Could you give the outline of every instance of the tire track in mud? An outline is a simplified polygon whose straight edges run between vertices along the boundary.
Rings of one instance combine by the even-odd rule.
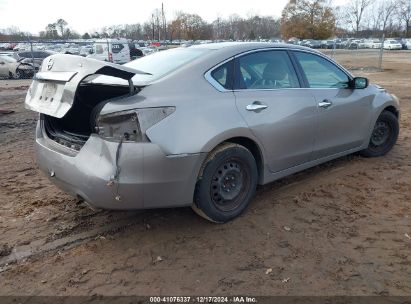
[[[89,240],[117,233],[135,225],[142,224],[137,219],[134,213],[133,215],[122,218],[113,223],[106,226],[97,228],[87,231],[74,234],[70,234],[67,236],[50,241],[47,238],[33,241],[28,245],[15,246],[8,255],[0,258],[0,273],[8,269],[10,265],[22,260],[38,256],[49,252],[58,250],[63,248],[68,249],[78,245]]]

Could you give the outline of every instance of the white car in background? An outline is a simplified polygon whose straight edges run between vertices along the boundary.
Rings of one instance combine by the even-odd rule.
[[[131,59],[130,54],[130,50],[127,39],[122,39],[102,39],[96,40],[93,46],[93,53],[86,57],[119,64],[128,63]]]
[[[364,47],[367,48],[373,48],[373,40],[370,39],[366,39],[364,42]]]
[[[399,42],[395,40],[387,40],[383,42],[385,43],[384,44],[383,48],[387,50],[401,50],[402,48],[402,44]]]
[[[28,63],[27,61],[23,59],[18,61],[14,58],[9,56],[4,55],[0,55],[0,77],[6,77],[16,79],[27,78],[31,78],[34,74],[35,69],[32,64]]]
[[[377,39],[375,39],[369,44],[371,47],[372,48],[377,49],[381,48],[381,41]]]

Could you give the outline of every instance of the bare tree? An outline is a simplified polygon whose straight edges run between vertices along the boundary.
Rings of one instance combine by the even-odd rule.
[[[59,32],[63,39],[66,34],[66,32],[68,24],[64,19],[58,19],[56,23],[55,22],[56,28]]]
[[[361,24],[361,22],[363,18],[364,12],[371,2],[371,0],[352,0],[348,3],[346,13],[349,21],[353,26],[353,30],[355,30],[357,37]]]
[[[384,33],[390,20],[390,19],[394,14],[396,10],[396,1],[394,0],[385,0],[380,2],[377,12],[378,12],[378,16],[381,21],[380,28],[380,30]]]
[[[397,13],[402,22],[404,22],[405,28],[405,37],[408,37],[409,33],[409,29],[411,25],[411,0],[399,0],[398,2],[397,9]]]

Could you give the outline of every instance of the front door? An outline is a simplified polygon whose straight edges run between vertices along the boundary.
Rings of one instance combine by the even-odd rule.
[[[295,56],[302,69],[309,87],[317,102],[319,119],[318,120],[318,130],[316,134],[314,159],[317,159],[353,149],[360,146],[364,141],[368,135],[371,118],[371,105],[374,96],[371,94],[366,94],[365,90],[350,88],[349,83],[350,78],[345,72],[332,62],[318,55],[306,52],[298,51],[294,51]]]

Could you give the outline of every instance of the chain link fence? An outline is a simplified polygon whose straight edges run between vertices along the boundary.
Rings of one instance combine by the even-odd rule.
[[[44,59],[49,56],[56,53],[78,55],[121,64],[166,48],[180,46],[177,44],[171,44],[153,43],[149,41],[135,41],[131,42],[125,39],[99,39],[97,40],[57,41],[35,42],[31,41],[27,42],[0,42],[0,79],[31,79],[39,69]],[[375,71],[381,70],[384,56],[387,52],[391,53],[400,51],[402,50],[385,50],[380,40],[362,41],[353,40],[348,43],[337,43],[335,39],[314,44],[312,41],[300,41],[298,44],[318,49],[338,62],[350,70]],[[402,44],[401,49],[407,48]]]
[[[31,79],[39,69],[44,59],[51,55],[59,53],[62,54],[68,54],[94,58],[100,60],[121,64],[166,48],[171,46],[158,43],[153,43],[145,41],[135,41],[131,42],[125,39],[100,39],[98,40],[60,41],[34,42],[16,42],[12,41],[4,42],[0,42],[0,79],[10,79],[14,80],[21,79]]]
[[[389,51],[385,50],[377,49],[356,49],[352,50],[340,49],[334,50],[322,50],[322,52],[336,61],[346,68],[353,71],[357,71],[358,70],[367,72],[378,71],[382,70],[382,64],[385,53]]]

